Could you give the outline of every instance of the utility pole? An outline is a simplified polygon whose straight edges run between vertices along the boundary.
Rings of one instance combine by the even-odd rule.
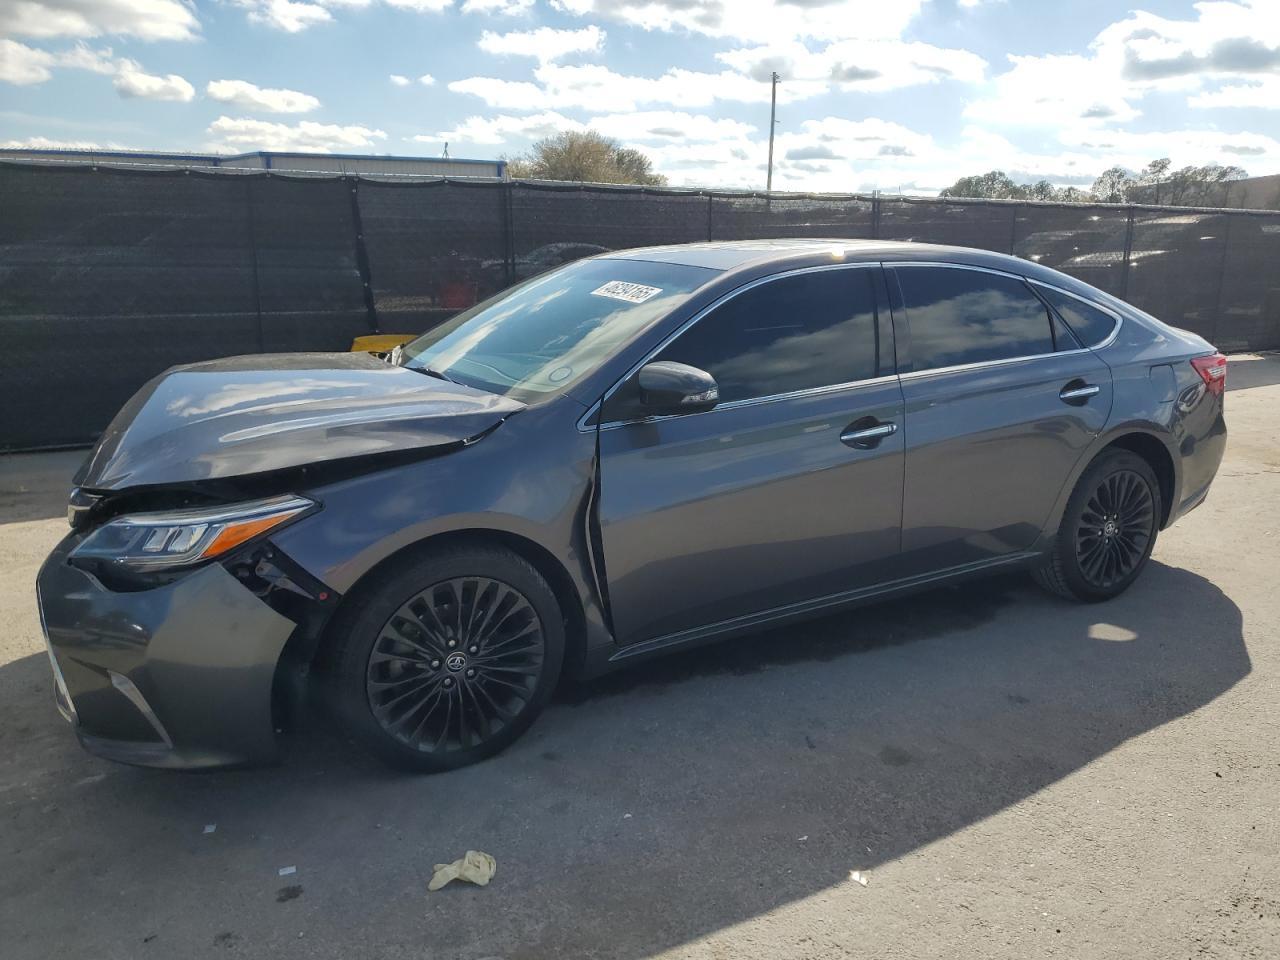
[[[776,123],[776,90],[780,77],[775,70],[771,75],[771,106],[767,177],[766,193],[771,193],[774,140],[774,135]]]

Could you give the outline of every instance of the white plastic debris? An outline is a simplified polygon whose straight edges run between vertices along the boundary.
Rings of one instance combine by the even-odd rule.
[[[468,850],[463,858],[448,864],[436,864],[433,876],[427,888],[431,893],[439,890],[454,879],[460,879],[481,886],[487,886],[496,871],[496,860],[486,853],[472,850]]]
[[[296,874],[297,870],[297,866],[287,866],[279,869],[277,874],[281,877]]]
[[[213,834],[215,831],[216,833],[217,825],[212,823],[210,824],[206,824],[203,829],[203,834]]]
[[[798,843],[799,842],[804,842],[808,840],[809,839],[808,835],[804,835],[797,838]]]
[[[632,818],[632,814],[630,813],[626,813],[623,815],[623,819],[627,819]]]
[[[869,882],[869,877],[865,874],[856,870],[851,870],[849,873],[849,879],[865,887]]]

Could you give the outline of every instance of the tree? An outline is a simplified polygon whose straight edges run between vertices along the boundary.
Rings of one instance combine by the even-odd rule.
[[[1025,188],[1018,186],[1004,171],[994,170],[985,174],[962,177],[951,186],[940,191],[940,196],[947,197],[1001,199],[1021,199],[1025,197]]]
[[[566,131],[536,142],[529,152],[508,159],[508,169],[511,177],[582,182],[639,184],[654,186],[665,185],[667,178],[653,171],[652,160],[638,150],[624,147],[616,140],[589,130],[584,132]]]
[[[1209,164],[1202,166],[1186,166],[1170,173],[1171,163],[1169,157],[1151,161],[1137,174],[1118,166],[1104,171],[1095,181],[1091,192],[1094,200],[1106,203],[1148,203],[1179,206],[1218,205],[1225,201],[1226,184],[1244,178],[1247,174],[1242,168],[1232,165]]]
[[[1119,165],[1106,170],[1095,179],[1091,192],[1093,199],[1105,203],[1123,203],[1128,199],[1135,182],[1133,174]]]
[[[949,187],[940,191],[940,196],[947,197],[1049,201],[1072,198],[1080,192],[1074,188],[1060,189],[1044,178],[1033,183],[1018,184],[1003,171],[995,170],[985,174],[962,177]]]

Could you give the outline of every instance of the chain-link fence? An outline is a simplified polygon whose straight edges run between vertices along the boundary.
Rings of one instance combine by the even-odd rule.
[[[511,283],[562,263],[610,249],[692,241],[807,236],[914,240],[968,246],[1015,254],[1083,279],[1229,350],[1280,347],[1280,212],[884,197],[737,193],[479,180],[414,180],[0,163],[0,451],[79,444],[93,440],[121,404],[145,381],[173,364],[258,351],[343,350],[362,332],[419,333]]]

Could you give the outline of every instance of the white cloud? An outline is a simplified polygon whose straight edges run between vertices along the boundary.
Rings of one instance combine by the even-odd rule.
[[[326,7],[317,3],[301,2],[294,0],[234,0],[239,5],[249,9],[248,17],[251,22],[263,24],[291,33],[300,32],[314,25],[332,20],[332,16]]]
[[[114,143],[103,144],[92,141],[81,141],[61,140],[38,136],[34,136],[23,139],[14,139],[0,142],[1,149],[68,150],[122,150],[126,148]]]
[[[587,125],[605,135],[626,141],[691,142],[726,142],[740,140],[756,132],[757,128],[750,124],[726,118],[716,118],[700,114],[694,115],[681,111],[648,111],[642,112],[607,114],[590,118]]]
[[[407,76],[393,74],[389,77],[391,84],[402,87],[408,86],[411,82]]]
[[[1135,119],[1139,112],[1130,101],[1136,94],[1105,71],[1100,70],[1090,58],[1078,55],[1049,55],[1045,56],[1010,56],[1012,68],[994,79],[986,95],[967,104],[964,113],[968,118],[999,126],[1043,126],[1054,128],[1065,126],[1096,126]]]
[[[121,97],[188,102],[195,97],[194,87],[181,76],[174,74],[159,76],[148,74],[137,61],[125,58],[113,59],[111,49],[94,50],[82,43],[57,53],[31,48],[10,40],[0,39],[0,81],[21,85],[43,83],[49,79],[53,68],[80,69],[113,77],[113,86]]]
[[[419,77],[417,82],[421,85],[430,87],[436,85],[436,78],[430,74],[424,74]]]
[[[485,30],[478,41],[479,48],[486,52],[499,55],[510,55],[534,57],[543,63],[555,60],[572,53],[585,52],[597,52],[602,48],[605,37],[605,32],[593,25],[579,30],[561,30],[545,27],[530,31],[500,34]]]
[[[711,73],[672,68],[660,77],[643,77],[619,74],[601,65],[564,65],[545,63],[534,69],[534,82],[475,76],[448,84],[450,91],[477,96],[495,108],[513,110],[540,110],[575,107],[594,112],[635,110],[639,104],[670,104],[688,107],[702,107],[721,100],[759,103],[768,96],[768,86],[734,70]],[[797,83],[778,88],[779,102],[784,103],[822,92],[812,84]]]
[[[215,139],[212,145],[215,150],[234,151],[267,150],[311,152],[344,152],[372,148],[376,141],[386,139],[386,132],[357,125],[346,126],[306,121],[301,121],[293,125],[247,118],[233,118],[223,115],[209,126],[208,131]]]
[[[294,90],[275,88],[261,88],[247,81],[239,80],[216,80],[208,83],[206,93],[210,99],[252,110],[260,110],[273,113],[304,113],[318,108],[321,102],[315,97]]]
[[[249,20],[291,33],[300,32],[312,26],[334,20],[333,11],[339,9],[362,9],[371,6],[375,0],[231,0],[238,6],[247,9]],[[452,5],[455,0],[382,0],[387,6],[422,13],[435,13],[443,11]]]
[[[147,74],[137,62],[129,59],[123,59],[117,62],[117,70],[113,84],[120,96],[128,98],[137,98],[167,101],[188,102],[194,98],[195,92],[193,86],[179,75],[169,74],[162,76]]]
[[[523,116],[501,115],[487,118],[478,116],[469,117],[454,128],[434,135],[417,135],[412,138],[415,142],[434,143],[442,141],[483,145],[496,145],[505,143],[512,139],[540,139],[564,131],[579,131],[587,129],[587,125],[571,119],[559,113],[549,111]]]
[[[462,13],[477,13],[510,16],[522,15],[527,13],[534,7],[534,0],[465,0],[462,6]]]
[[[108,48],[95,50],[79,42],[76,46],[57,55],[57,60],[60,66],[76,69],[80,69],[104,75],[114,74],[118,68],[118,63],[112,57],[112,50]]]
[[[399,8],[412,10],[418,12],[439,12],[445,10],[453,4],[453,0],[384,0],[388,5]],[[330,3],[336,0],[329,0]],[[344,0],[337,0],[338,3]]]
[[[759,81],[767,81],[772,71],[779,72],[783,83],[812,82],[824,88],[828,84],[844,91],[874,92],[950,80],[974,83],[982,81],[987,64],[982,58],[966,50],[942,48],[919,42],[904,42],[896,39],[870,40],[853,39],[834,42],[814,52],[803,43],[795,41],[744,48],[717,54],[717,59]]]
[[[1085,54],[1010,57],[1011,68],[994,79],[984,96],[967,105],[966,116],[982,122],[1007,126],[1045,126],[1070,129],[1117,125],[1139,116],[1141,102],[1150,92],[1187,93],[1191,106],[1257,105],[1258,83],[1237,83],[1208,94],[1199,92],[1210,81],[1280,75],[1280,10],[1274,0],[1218,0],[1194,4],[1192,17],[1174,20],[1138,10],[1100,30]]]
[[[70,37],[87,38],[109,35],[133,36],[145,40],[191,40],[200,32],[193,6],[178,0],[3,0],[0,4],[0,34],[38,38]]]
[[[441,141],[482,145],[499,145],[514,140],[536,140],[566,131],[584,131],[590,129],[622,141],[646,142],[669,142],[676,141],[709,143],[743,138],[757,130],[752,125],[733,120],[671,111],[659,111],[605,114],[578,121],[553,110],[529,115],[517,116],[504,114],[492,117],[471,116],[456,127],[433,135],[420,135],[413,138],[416,142],[433,143]]]
[[[1217,108],[1237,108],[1280,109],[1280,77],[1261,77],[1257,82],[1223,85],[1215,90],[1203,92],[1189,98],[1188,105],[1194,108],[1208,109]]]
[[[552,7],[570,14],[610,19],[648,30],[692,33],[756,43],[769,43],[796,37],[811,37],[825,39],[897,37],[918,13],[925,0],[792,0],[785,2],[770,0],[592,0],[551,0]]]
[[[57,63],[56,57],[46,51],[29,47],[7,38],[0,38],[0,80],[14,85],[31,85],[46,82],[51,76],[51,67]]]

